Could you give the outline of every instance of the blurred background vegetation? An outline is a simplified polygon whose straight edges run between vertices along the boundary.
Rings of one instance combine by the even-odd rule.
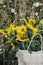
[[[13,23],[17,23],[15,24],[19,25],[22,19],[25,18],[30,18],[28,17],[33,18],[35,18],[37,20],[37,24],[39,20],[42,19],[43,19],[43,0],[0,0],[0,29],[3,28],[4,28],[10,25],[11,21]],[[6,39],[1,35],[0,36],[0,65],[17,65],[18,63],[17,64],[17,59],[15,53],[16,55],[16,49],[14,52],[14,49],[12,50],[10,45],[6,43],[5,45],[5,41],[2,39]],[[19,22],[19,23],[18,24],[18,22]]]

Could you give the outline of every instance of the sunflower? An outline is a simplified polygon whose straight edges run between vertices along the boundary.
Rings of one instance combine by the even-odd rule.
[[[38,30],[38,29],[33,26],[32,25],[27,23],[28,28],[29,28],[33,31],[32,36],[33,37],[37,34]]]
[[[32,24],[28,23],[26,19],[25,18],[23,19],[25,22],[27,27],[31,29],[32,30],[34,30],[34,26]]]
[[[40,23],[43,24],[43,19],[42,20],[41,18]]]
[[[18,26],[17,25],[16,31],[17,29],[17,34],[22,35],[26,32],[26,26],[22,25]]]
[[[37,34],[38,30],[38,29],[33,26],[32,25],[27,23],[28,28],[29,28],[33,31],[32,36],[33,37]]]
[[[34,36],[38,33],[38,29],[36,28],[34,28],[32,35],[32,37],[36,37]]]
[[[25,23],[31,24],[35,24],[36,22],[36,20],[31,18],[29,20],[28,18],[28,22],[25,18],[23,19]]]
[[[38,29],[33,26],[33,25],[26,21],[28,20],[24,19],[25,22],[27,27],[33,31],[32,36],[33,37],[37,34],[38,30]],[[34,23],[37,23],[35,22],[37,21],[33,20]],[[30,21],[32,20],[31,18]]]
[[[28,22],[31,24],[35,24],[36,22],[36,20],[31,18],[27,20],[29,21]]]
[[[25,42],[29,40],[29,38],[28,40],[25,36],[21,35],[20,37],[18,34],[16,40],[23,42]]]
[[[0,28],[0,33],[5,36],[6,36],[6,33],[1,29]]]
[[[11,23],[9,27],[6,28],[7,34],[9,35],[11,31],[14,35],[14,32],[15,28],[13,23]]]

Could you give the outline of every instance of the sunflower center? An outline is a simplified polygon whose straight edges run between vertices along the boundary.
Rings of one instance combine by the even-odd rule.
[[[24,28],[22,28],[21,30],[23,33],[24,29]]]
[[[19,38],[22,40],[26,39],[22,36]]]

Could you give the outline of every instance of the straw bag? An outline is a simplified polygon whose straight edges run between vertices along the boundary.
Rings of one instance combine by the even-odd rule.
[[[43,56],[42,45],[41,46],[41,51],[37,51],[37,52],[32,51],[32,54],[29,53],[28,50],[21,50],[19,49],[16,55],[18,58],[18,65],[43,65]],[[31,44],[31,42],[28,47],[29,48]],[[43,43],[42,40],[41,38],[41,43]]]

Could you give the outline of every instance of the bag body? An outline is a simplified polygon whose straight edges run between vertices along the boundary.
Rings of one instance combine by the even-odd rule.
[[[18,65],[43,65],[43,51],[32,52],[32,54],[29,53],[28,50],[19,50],[16,55],[18,58]]]

